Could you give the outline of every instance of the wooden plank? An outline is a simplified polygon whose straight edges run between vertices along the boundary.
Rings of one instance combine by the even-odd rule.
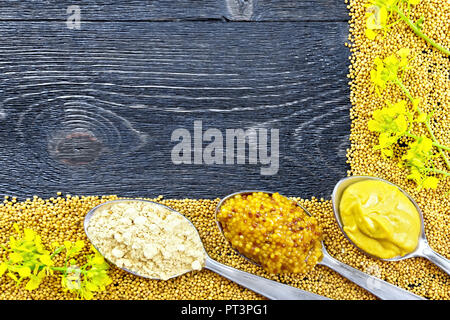
[[[101,0],[85,2],[68,0],[46,1],[1,0],[0,5],[0,20],[43,20],[66,21],[73,11],[67,11],[70,6],[76,5],[81,9],[81,21],[155,21],[178,20],[199,20],[208,19],[242,21],[343,21],[348,19],[348,11],[343,0],[308,0],[304,1],[292,0],[188,0],[181,1],[165,0],[153,0],[147,1],[135,0],[121,1]]]
[[[347,174],[345,151],[349,131],[347,74],[348,52],[344,45],[347,35],[347,23],[312,23],[290,22],[281,23],[161,22],[153,23],[105,22],[85,23],[80,30],[69,30],[60,22],[0,22],[0,31],[3,40],[0,46],[0,153],[0,193],[24,196],[34,195],[50,196],[59,191],[75,194],[118,194],[124,196],[152,196],[163,194],[169,197],[218,197],[242,189],[270,189],[292,195],[328,197],[335,182]],[[216,128],[224,134],[227,128],[263,128],[279,130],[279,172],[274,175],[261,176],[261,163],[236,165],[176,164],[172,162],[171,153],[176,143],[171,141],[171,134],[178,128],[184,128],[193,134],[194,121],[202,121],[203,130]]]

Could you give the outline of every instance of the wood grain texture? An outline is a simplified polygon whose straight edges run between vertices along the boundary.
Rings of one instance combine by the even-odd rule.
[[[0,188],[2,194],[17,195],[22,198],[33,195],[52,196],[57,191],[74,194],[118,194],[122,196],[155,196],[161,194],[174,198],[197,197],[216,198],[241,189],[271,189],[290,195],[328,197],[336,181],[346,175],[345,151],[349,134],[347,70],[348,53],[344,46],[347,35],[347,24],[343,22],[314,24],[298,22],[270,23],[227,23],[207,21],[203,22],[100,22],[84,23],[80,31],[72,31],[59,22],[0,22],[2,41],[0,48],[0,161],[1,165]],[[171,160],[171,133],[177,128],[185,128],[192,132],[195,120],[202,120],[204,129],[217,128],[223,132],[227,128],[275,128],[280,130],[280,170],[276,176],[260,176],[260,165],[174,165]]]
[[[307,0],[303,1],[293,0],[181,0],[177,1],[171,0],[150,0],[146,1],[138,0],[119,1],[115,0],[75,1],[61,0],[57,1],[15,0],[1,0],[0,5],[0,20],[46,20],[65,21],[68,16],[66,11],[69,6],[74,5],[80,6],[83,21],[159,21],[200,20],[205,19],[239,21],[343,21],[348,19],[348,13],[346,9],[346,5],[343,0]]]

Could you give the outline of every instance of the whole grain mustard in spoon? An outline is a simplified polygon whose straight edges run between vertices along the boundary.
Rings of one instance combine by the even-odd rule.
[[[272,272],[309,272],[316,264],[327,266],[381,299],[398,300],[423,300],[424,298],[347,265],[333,258],[327,251],[322,242],[321,232],[315,220],[306,209],[295,202],[277,193],[262,191],[242,191],[226,196],[218,205],[216,209],[216,218],[219,228],[230,243],[241,255]]]

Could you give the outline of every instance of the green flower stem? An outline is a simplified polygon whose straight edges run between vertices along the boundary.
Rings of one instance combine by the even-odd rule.
[[[446,176],[450,176],[450,173],[442,170],[434,169],[430,169],[426,171],[431,172],[433,172],[439,174],[445,175]]]
[[[399,79],[395,80],[394,83],[398,85],[402,90],[411,102],[415,101],[414,100],[414,98],[409,91],[403,84]],[[418,110],[418,111],[422,113],[422,112],[419,107]]]
[[[432,130],[428,120],[425,123],[430,134],[432,138],[433,142],[433,144],[440,145],[437,140]],[[450,162],[446,156],[444,152],[442,147],[438,146],[438,150],[439,150],[441,156],[449,169],[450,169]],[[448,149],[449,148],[445,149],[448,150]]]
[[[50,257],[52,259],[64,249],[64,246],[60,246],[62,247],[57,248],[52,254]]]
[[[437,147],[439,152],[447,167],[450,169],[450,162],[443,150],[443,149],[449,151],[450,151],[450,148],[440,144],[435,136],[430,124],[428,120],[425,123],[427,129],[433,141],[433,145]],[[399,79],[398,79],[393,82],[398,85],[409,99],[412,103],[414,100],[414,98],[409,91]],[[423,113],[423,112],[418,106],[418,109],[419,113]]]
[[[438,148],[443,149],[447,151],[450,151],[450,147],[434,142],[433,141],[432,145]],[[409,137],[416,139],[416,140],[420,138],[419,136],[409,133],[405,134]]]
[[[50,267],[53,271],[57,271],[62,273],[65,274],[67,273],[68,268],[64,267]],[[79,268],[80,273],[85,274],[87,274],[87,271],[80,269]]]
[[[397,6],[394,6],[393,9],[400,17],[414,32],[417,35],[436,48],[447,55],[448,56],[450,56],[450,50],[442,46],[431,39],[426,35],[418,28],[414,22],[407,17],[405,15]]]

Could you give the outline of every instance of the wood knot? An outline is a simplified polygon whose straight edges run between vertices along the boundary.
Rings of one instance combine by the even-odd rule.
[[[245,21],[251,20],[251,19],[253,15],[255,5],[257,0],[225,0],[226,2],[227,8],[229,15],[228,19],[231,20],[240,21],[244,20]]]
[[[102,152],[103,144],[99,139],[97,139],[93,133],[87,130],[76,130],[67,132],[68,131],[59,132],[52,137],[49,142],[49,151],[51,156],[58,161],[68,165],[77,166],[86,165],[95,161],[99,157]]]

